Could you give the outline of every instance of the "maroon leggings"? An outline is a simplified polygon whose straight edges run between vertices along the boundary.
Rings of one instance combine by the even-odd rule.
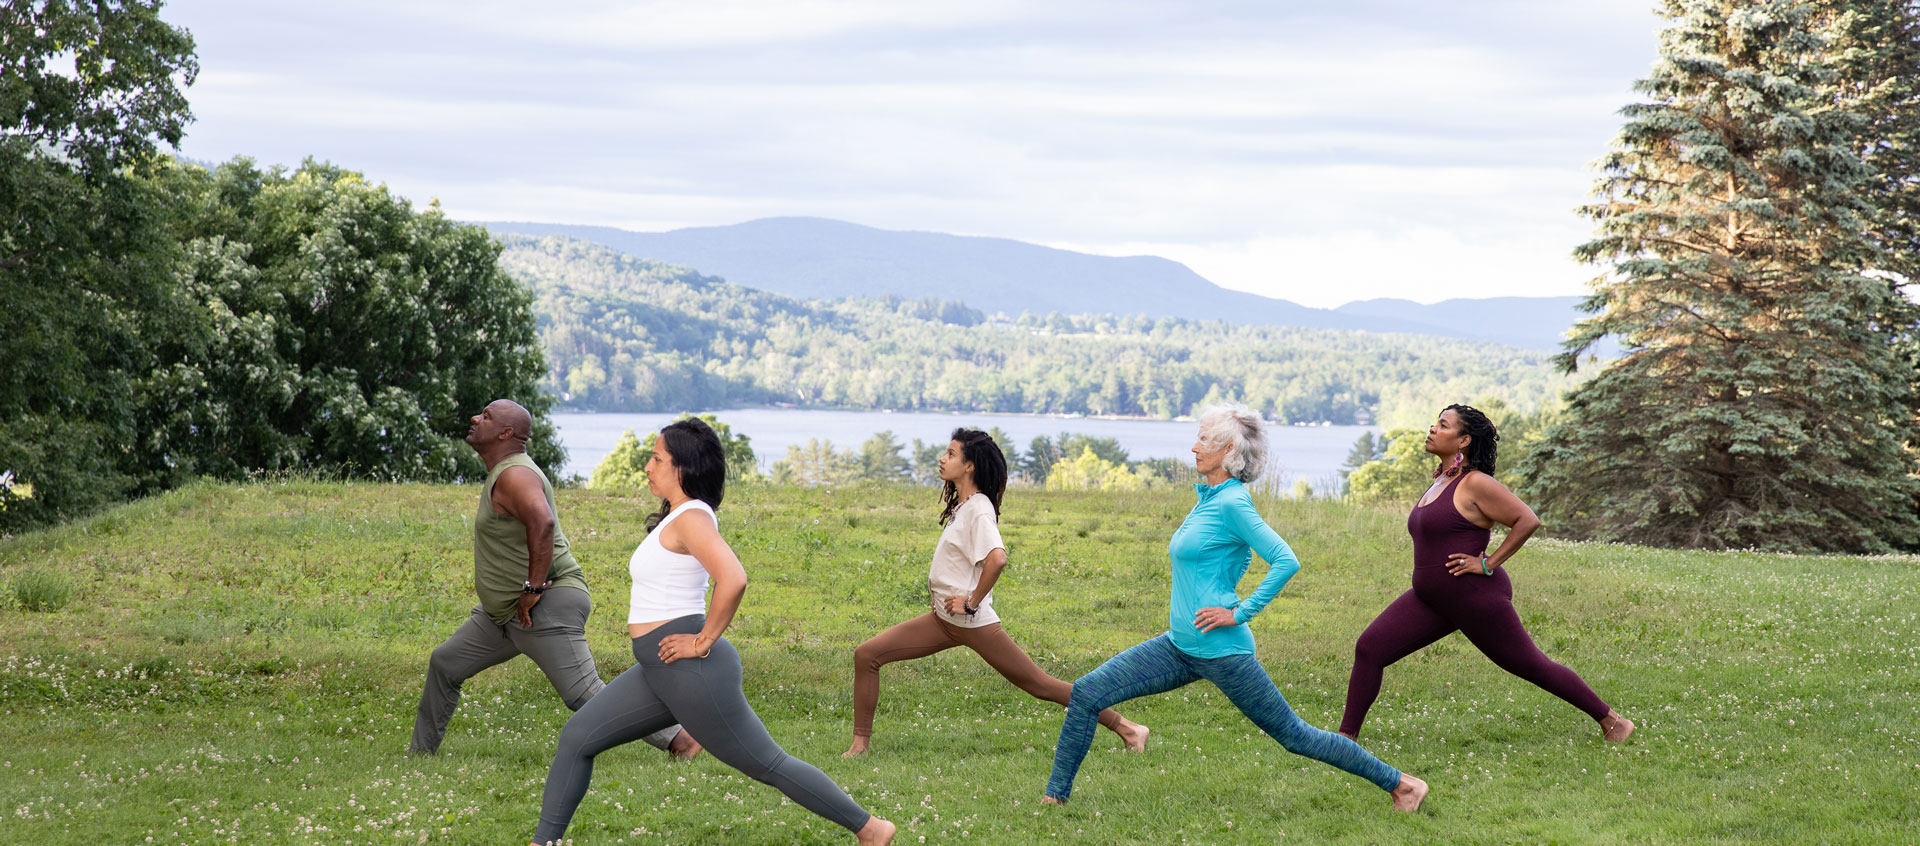
[[[1455,576],[1438,567],[1416,567],[1413,578],[1413,588],[1394,600],[1369,626],[1358,640],[1340,732],[1356,737],[1380,689],[1384,668],[1457,630],[1501,668],[1561,698],[1599,721],[1608,714],[1609,708],[1574,671],[1551,660],[1534,645],[1512,604],[1512,584],[1503,567],[1489,576],[1474,574]]]

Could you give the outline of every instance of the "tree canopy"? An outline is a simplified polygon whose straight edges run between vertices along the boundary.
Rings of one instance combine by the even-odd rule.
[[[1525,486],[1550,527],[1569,534],[1658,545],[1870,552],[1914,544],[1920,528],[1915,512],[1913,366],[1899,354],[1915,323],[1898,275],[1912,259],[1892,255],[1908,213],[1897,209],[1918,175],[1907,164],[1912,148],[1910,109],[1920,64],[1881,61],[1889,52],[1914,56],[1913,10],[1906,4],[1667,0],[1658,62],[1638,87],[1649,100],[1631,106],[1588,212],[1598,232],[1576,255],[1604,269],[1587,306],[1594,316],[1578,326],[1560,362],[1573,369],[1581,351],[1608,334],[1622,339],[1624,356],[1570,394],[1566,415],[1525,467]],[[1862,94],[1868,80],[1904,91],[1897,107]],[[1858,36],[1866,10],[1883,17],[1864,28],[1883,40],[1870,43]]]

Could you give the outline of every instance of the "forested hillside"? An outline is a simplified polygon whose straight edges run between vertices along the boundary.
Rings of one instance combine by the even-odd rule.
[[[820,407],[1179,416],[1199,403],[1231,396],[1282,422],[1419,424],[1446,402],[1497,395],[1522,411],[1534,411],[1574,382],[1553,371],[1546,354],[1457,339],[1100,315],[1024,314],[991,318],[955,302],[898,299],[795,300],[572,239],[502,235],[501,267],[533,288],[549,367],[548,386],[568,406],[612,411],[669,411],[781,402]]]
[[[1485,341],[1557,353],[1566,330],[1579,318],[1579,296],[1454,299],[1428,304],[1392,298],[1352,302],[1334,309],[1308,307],[1282,298],[1223,288],[1179,262],[1148,255],[1123,257],[1094,255],[1008,239],[885,229],[820,218],[784,217],[658,232],[637,232],[602,226],[490,221],[482,224],[497,235],[574,238],[635,256],[698,269],[748,287],[802,299],[902,297],[962,299],[985,312],[1079,313],[1094,310],[1107,314],[1226,321],[1247,324],[1423,334]],[[1339,279],[1294,279],[1284,290],[1338,286]]]

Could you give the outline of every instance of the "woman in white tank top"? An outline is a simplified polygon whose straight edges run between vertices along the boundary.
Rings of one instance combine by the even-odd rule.
[[[715,758],[758,781],[772,785],[800,806],[855,833],[862,845],[891,843],[896,825],[866,812],[820,770],[783,752],[743,696],[740,655],[723,636],[739,606],[748,582],[742,564],[718,531],[715,512],[724,494],[725,457],[717,434],[698,418],[686,418],[663,427],[646,468],[649,490],[662,499],[661,509],[647,519],[649,533],[629,560],[632,589],[627,623],[636,662],[571,717],[562,731],[545,788],[539,825],[532,843],[546,844],[561,840],[589,786],[596,755],[679,721]],[[703,601],[711,580],[711,606]],[[627,821],[609,827],[624,831]]]

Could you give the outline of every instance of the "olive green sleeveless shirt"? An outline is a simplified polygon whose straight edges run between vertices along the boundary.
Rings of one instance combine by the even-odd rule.
[[[481,492],[475,522],[475,589],[483,610],[496,624],[504,624],[513,618],[528,573],[529,557],[526,526],[511,515],[495,513],[491,498],[497,478],[509,467],[524,466],[539,475],[548,506],[556,518],[549,576],[554,588],[566,587],[586,591],[587,587],[580,566],[571,555],[568,541],[559,524],[553,488],[546,476],[524,452],[505,457],[489,471]]]

